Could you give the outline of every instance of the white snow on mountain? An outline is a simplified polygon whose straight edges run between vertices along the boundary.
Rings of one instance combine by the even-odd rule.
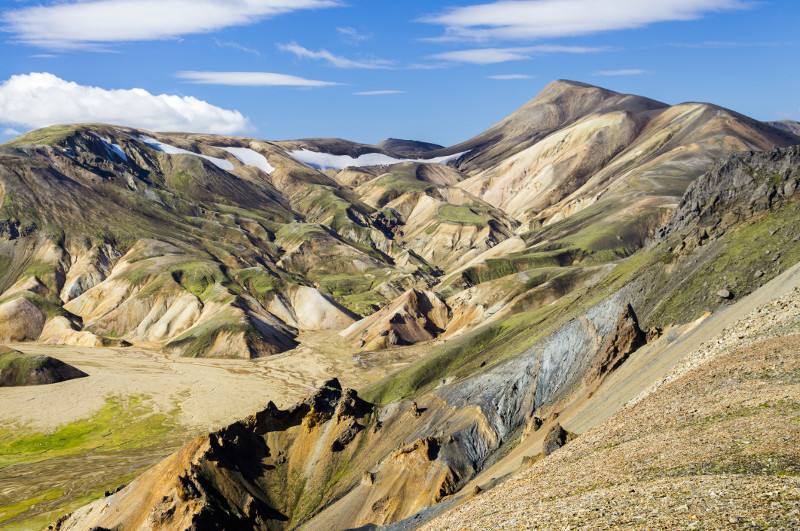
[[[121,159],[126,162],[129,160],[127,156],[118,144],[111,143],[107,140],[96,133],[92,133],[95,137],[102,141],[110,157],[112,153],[117,155]],[[113,163],[113,156],[111,159]]]
[[[213,163],[216,166],[224,170],[229,171],[234,170],[234,165],[230,161],[223,159],[208,156],[192,152],[167,144],[157,141],[157,140],[147,136],[137,137],[140,141],[157,150],[169,154],[183,154],[192,155],[206,159]]]
[[[322,170],[329,169],[341,170],[347,167],[360,167],[386,165],[396,164],[402,162],[438,163],[443,164],[458,158],[467,152],[458,153],[451,155],[429,159],[399,159],[380,153],[367,153],[354,158],[348,155],[337,155],[312,151],[307,149],[301,149],[287,152],[290,156],[304,163]]]
[[[269,174],[276,170],[268,161],[266,157],[260,153],[248,148],[236,147],[230,147],[216,146],[230,153],[241,162],[246,165],[257,168]]]

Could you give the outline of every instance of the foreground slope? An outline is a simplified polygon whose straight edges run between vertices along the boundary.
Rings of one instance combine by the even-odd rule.
[[[793,529],[800,525],[800,451],[794,442],[800,435],[800,380],[800,291],[796,287],[792,292],[756,310],[683,360],[663,385],[631,403],[607,421],[488,492],[482,492],[462,506],[432,521],[421,529],[469,529],[590,527],[595,530],[640,527],[651,529],[696,528],[724,528],[733,524],[762,528]]]

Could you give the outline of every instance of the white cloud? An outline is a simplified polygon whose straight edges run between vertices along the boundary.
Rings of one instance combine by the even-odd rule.
[[[232,26],[251,24],[266,18],[297,10],[328,7],[339,5],[338,0],[96,0],[82,1],[72,0],[45,6],[34,6],[8,11],[2,15],[3,30],[14,35],[17,41],[36,46],[53,49],[101,49],[108,43],[166,39],[189,34],[206,33]]]
[[[243,52],[252,54],[257,56],[261,55],[259,51],[255,49],[244,46],[234,41],[221,41],[215,38],[214,41],[215,45],[219,47],[225,47],[235,49]]]
[[[278,44],[280,50],[292,53],[298,57],[325,61],[338,68],[386,69],[391,68],[392,64],[390,61],[382,60],[377,60],[357,61],[334,55],[325,49],[316,52],[303,47],[294,42],[287,44]]]
[[[583,35],[597,32],[636,28],[653,23],[667,21],[686,21],[700,18],[706,13],[748,8],[756,4],[747,0],[620,0],[503,0],[490,3],[453,8],[442,14],[425,17],[421,21],[445,26],[445,35],[439,40],[533,39]]]
[[[250,121],[238,111],[223,109],[193,97],[161,94],[154,95],[141,88],[111,90],[69,82],[49,73],[33,73],[25,75],[14,75],[0,85],[0,124],[36,128],[63,123],[101,122],[138,127],[155,131],[184,131],[231,134],[253,131]]]
[[[399,94],[405,91],[393,90],[375,90],[373,91],[368,91],[354,92],[355,95],[364,95],[368,96],[373,95],[380,95]]]
[[[608,47],[586,47],[574,46],[540,45],[540,46],[505,48],[488,48],[461,50],[441,53],[432,56],[430,58],[453,62],[480,64],[490,64],[503,62],[529,59],[536,55],[551,53],[575,53],[579,54],[606,51]]]
[[[622,69],[618,70],[610,70],[594,72],[592,75],[597,76],[620,76],[639,75],[649,73],[649,71],[640,69]]]
[[[515,80],[530,79],[535,77],[531,75],[519,74],[504,74],[502,75],[495,75],[487,76],[486,75],[487,79],[502,80]]]
[[[336,30],[342,37],[346,42],[353,44],[357,44],[360,42],[371,39],[371,35],[363,34],[359,33],[355,28],[349,27],[337,27]]]
[[[18,136],[22,133],[21,132],[12,128],[7,128],[3,129],[2,134],[6,136],[14,136],[14,137]]]
[[[183,79],[191,83],[236,86],[287,86],[316,87],[336,85],[341,83],[305,79],[297,76],[265,72],[216,72],[184,71],[176,73],[176,77]]]

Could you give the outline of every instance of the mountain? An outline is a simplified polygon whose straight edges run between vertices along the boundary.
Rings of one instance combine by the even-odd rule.
[[[92,348],[111,345],[122,356],[130,346],[175,357],[267,357],[305,347],[309,333],[327,332],[360,362],[387,365],[384,377],[355,392],[332,380],[291,408],[272,406],[191,442],[121,491],[60,520],[56,528],[137,527],[347,528],[396,522],[459,498],[488,476],[500,478],[519,468],[523,450],[533,460],[558,447],[613,415],[629,395],[636,395],[674,366],[704,314],[729,314],[800,259],[796,218],[800,136],[708,103],[671,105],[563,79],[552,83],[517,112],[471,140],[449,147],[391,139],[374,146],[329,137],[284,141],[183,133],[157,133],[106,124],[65,125],[32,131],[0,147],[0,339]],[[641,374],[620,383],[618,375],[639,366]],[[399,365],[394,359],[415,348]]]
[[[750,349],[736,350],[740,339],[784,336],[796,315],[796,293],[799,285],[800,231],[794,221],[800,211],[800,148],[740,153],[718,163],[691,186],[666,224],[643,249],[590,288],[560,299],[545,312],[524,312],[436,348],[421,360],[358,393],[331,381],[294,407],[283,411],[270,404],[265,410],[190,443],[127,487],[58,521],[56,529],[79,529],[87,525],[170,528],[193,525],[264,529],[272,528],[339,529],[408,520],[412,528],[478,495],[452,517],[481,529],[495,518],[529,517],[526,503],[490,516],[485,506],[505,496],[516,500],[520,486],[536,485],[546,493],[557,486],[537,479],[542,472],[555,483],[562,470],[578,470],[567,481],[570,492],[593,485],[629,485],[628,467],[644,470],[658,451],[669,453],[660,461],[680,475],[655,469],[671,491],[687,484],[730,484],[724,471],[757,476],[765,472],[745,466],[752,454],[775,463],[767,484],[780,491],[791,487],[792,453],[788,446],[729,457],[723,445],[741,436],[738,408],[769,398],[753,385],[781,385],[768,396],[791,394],[789,377],[798,357],[786,350],[781,356],[788,368],[777,374],[767,357],[751,360]],[[686,424],[687,414],[712,427],[719,443],[698,455],[696,424]],[[787,425],[791,410],[777,405],[756,417],[761,425]],[[683,379],[649,396],[649,387],[667,379],[677,363]],[[620,444],[623,452],[622,463],[597,456]],[[522,466],[522,479],[505,485],[496,479]],[[695,369],[704,359],[735,351],[712,366]],[[743,478],[735,481],[737,493],[755,480]],[[714,318],[696,320],[707,308],[717,309]],[[775,511],[776,522],[792,518],[788,511]],[[448,529],[453,520],[447,514],[437,525]],[[769,344],[759,344],[757,352],[775,352]],[[629,400],[639,404],[615,415]],[[712,337],[713,356],[702,349]],[[769,250],[780,250],[780,260],[771,260]],[[637,478],[644,492],[655,487]],[[537,462],[535,470],[524,471],[529,462]],[[610,418],[598,431],[586,431]],[[636,496],[625,495],[626,505]]]
[[[439,150],[445,147],[437,144],[418,141],[390,138],[376,144],[376,147],[383,149],[396,156],[410,157],[414,156],[418,156],[427,152]]]
[[[771,121],[766,123],[776,128],[781,129],[790,133],[796,135],[800,134],[800,122],[792,120],[781,120],[777,121]]]

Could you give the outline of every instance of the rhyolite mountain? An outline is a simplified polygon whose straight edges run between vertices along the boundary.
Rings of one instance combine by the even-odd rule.
[[[797,143],[794,135],[710,104],[665,104],[576,82],[555,81],[515,113],[477,137],[450,148],[393,139],[374,147],[333,138],[275,142],[246,138],[188,134],[160,134],[109,125],[58,126],[30,132],[0,146],[0,340],[95,346],[123,341],[159,343],[166,352],[190,356],[260,357],[293,348],[300,330],[344,329],[410,291],[432,294],[413,298],[410,313],[384,312],[385,317],[354,328],[373,347],[459,334],[485,322],[551,302],[637,250],[669,214],[688,185],[724,154],[744,149],[758,150]],[[309,152],[336,157],[341,168],[320,169],[300,161]],[[439,309],[435,318],[417,306],[424,298]],[[375,156],[388,165],[366,166]],[[425,333],[399,330],[411,326]]]
[[[698,315],[724,306],[754,290],[776,290],[770,279],[800,261],[800,146],[757,152],[740,152],[720,161],[691,185],[669,218],[640,251],[590,285],[578,287],[546,307],[494,322],[432,349],[426,357],[358,393],[331,380],[306,399],[284,411],[274,405],[208,435],[197,438],[119,491],[59,519],[52,529],[116,528],[193,529],[349,529],[403,521],[402,528],[412,529],[497,484],[501,477],[551,454],[581,434],[564,430],[562,423],[596,426],[663,375],[682,357],[669,349],[691,338]],[[723,388],[695,388],[690,381],[684,384],[697,393],[716,393],[715,429],[732,429],[727,408],[743,406]],[[783,444],[769,456],[780,464],[771,478],[791,489],[795,446]],[[700,471],[683,470],[679,475],[724,482],[727,469],[705,461],[693,444]],[[635,361],[640,373],[621,381],[612,377],[642,347],[648,356]],[[599,452],[595,469],[581,473],[584,482],[603,483],[603,454]],[[627,427],[612,422],[604,429],[626,442]],[[789,509],[772,508],[780,519],[792,518]],[[716,446],[710,445],[709,455],[719,460]],[[741,437],[742,433],[726,433],[725,438]]]
[[[333,381],[287,411],[273,406],[187,445],[124,489],[57,522],[56,528],[174,528],[338,529],[395,522],[452,497],[480,473],[491,470],[511,448],[556,429],[559,404],[593,395],[642,342],[659,342],[659,329],[686,324],[751,292],[799,260],[798,204],[797,135],[707,103],[666,104],[572,81],[554,81],[518,111],[473,139],[448,147],[391,139],[374,146],[323,137],[280,142],[190,133],[155,133],[103,123],[61,126],[32,131],[0,147],[0,340],[93,346],[145,343],[177,356],[257,357],[292,350],[305,330],[336,330],[355,347],[370,351],[428,342],[429,352],[418,361],[356,393]]]

